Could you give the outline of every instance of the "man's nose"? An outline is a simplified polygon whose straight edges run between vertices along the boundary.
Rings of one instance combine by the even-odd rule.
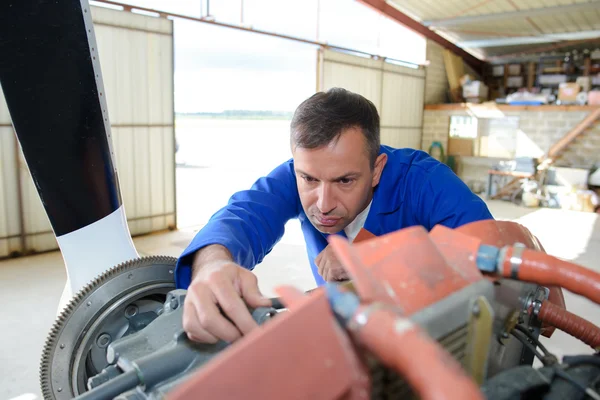
[[[323,183],[319,189],[318,199],[316,204],[319,210],[322,214],[326,214],[332,211],[335,207],[335,199],[333,193],[329,184]]]

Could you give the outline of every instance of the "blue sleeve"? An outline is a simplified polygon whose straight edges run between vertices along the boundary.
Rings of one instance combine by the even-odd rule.
[[[467,185],[445,164],[439,164],[432,169],[424,177],[417,201],[414,203],[418,209],[416,211],[420,224],[430,230],[437,225],[443,225],[451,228],[455,228],[471,222],[493,218],[485,202],[481,198],[471,191]]]
[[[187,288],[191,280],[191,267],[195,252],[208,245],[219,244],[227,248],[231,253],[235,262],[246,268],[251,270],[262,261],[284,234],[285,225],[288,220],[298,216],[301,207],[297,190],[295,174],[291,160],[275,168],[270,174],[257,180],[250,189],[235,193],[230,199],[227,205],[214,214],[209,221],[196,235],[190,244],[179,257],[175,271],[175,279],[177,288]]]

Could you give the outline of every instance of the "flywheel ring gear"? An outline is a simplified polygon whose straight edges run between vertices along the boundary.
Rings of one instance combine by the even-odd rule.
[[[46,340],[40,363],[40,382],[43,398],[47,400],[56,400],[71,399],[86,391],[85,367],[90,363],[92,348],[97,343],[97,337],[103,330],[102,322],[113,320],[113,325],[116,318],[124,313],[128,306],[136,302],[157,303],[160,297],[164,301],[167,293],[175,288],[174,273],[177,259],[173,257],[159,256],[150,256],[134,259],[117,265],[96,278],[79,291],[64,308],[57,318]],[[125,335],[121,328],[116,337]]]

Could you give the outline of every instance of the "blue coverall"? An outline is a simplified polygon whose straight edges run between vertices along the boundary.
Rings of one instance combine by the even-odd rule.
[[[210,244],[220,244],[229,249],[236,263],[251,270],[264,259],[283,235],[286,222],[293,218],[299,218],[306,243],[309,262],[317,285],[325,284],[313,260],[327,245],[326,235],[315,229],[302,209],[297,188],[293,159],[278,166],[268,175],[257,180],[251,188],[234,194],[226,206],[213,215],[207,225],[200,230],[178,260],[175,273],[177,287],[186,289],[190,284],[193,255],[199,249]],[[379,183],[375,189],[370,210],[364,225],[365,229],[378,236],[411,226],[420,225],[429,230],[438,224],[453,228],[473,221],[493,218],[484,201],[474,194],[463,181],[458,178],[449,167],[420,150],[393,148],[381,145],[381,152],[386,153],[388,158]]]

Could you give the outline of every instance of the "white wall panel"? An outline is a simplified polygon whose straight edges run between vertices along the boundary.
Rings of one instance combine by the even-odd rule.
[[[396,148],[408,148],[419,149],[421,144],[421,128],[415,129],[389,128],[381,128],[381,141],[383,143]]]
[[[19,173],[21,182],[22,198],[23,223],[25,234],[25,253],[52,250],[57,248],[57,242],[47,215],[44,209],[40,198],[24,159],[22,152],[19,152],[20,164],[20,169]]]
[[[91,7],[100,62],[111,127],[111,133],[121,193],[132,235],[143,234],[176,226],[173,79],[173,23],[169,20],[98,7]],[[17,149],[8,111],[3,96],[0,92],[0,205],[0,258],[15,252],[43,251],[57,248],[55,237],[22,155]],[[20,161],[20,169],[17,170],[16,156]],[[17,179],[20,175],[20,193]],[[19,192],[23,201],[19,205]]]
[[[417,69],[389,63],[382,60],[376,60],[329,50],[319,49],[319,67],[318,90],[327,90],[333,87],[342,87],[365,96],[375,104],[380,115],[381,127],[381,143],[396,147],[403,147],[420,148],[422,132],[422,125],[424,101],[425,73],[424,69]]]
[[[17,166],[16,139],[12,127],[8,124],[4,123],[0,123],[0,231],[0,257],[4,257],[10,255],[11,253],[20,251],[22,245],[20,241],[21,223],[21,214],[19,211],[19,200]]]

